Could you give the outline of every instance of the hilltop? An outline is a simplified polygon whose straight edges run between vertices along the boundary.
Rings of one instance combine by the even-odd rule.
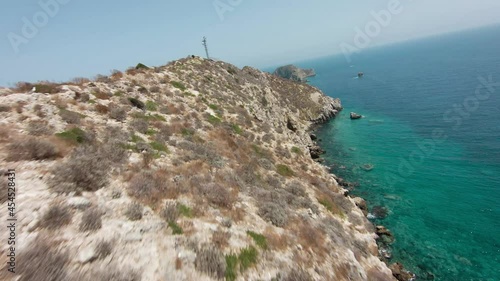
[[[374,228],[356,204],[360,199],[350,198],[327,169],[310,157],[315,144],[310,135],[312,126],[329,120],[342,109],[340,101],[326,96],[317,88],[287,80],[249,67],[241,69],[225,62],[189,57],[158,67],[148,67],[141,64],[124,72],[115,71],[109,76],[99,76],[95,80],[77,79],[70,83],[20,83],[17,88],[0,90],[0,156],[4,169],[15,169],[17,218],[17,268],[15,278],[2,268],[0,279],[39,280],[382,280],[395,280],[386,265],[379,259]],[[7,261],[7,245],[2,243],[0,261],[4,266]],[[1,208],[6,211],[9,200],[4,192],[0,198]],[[2,210],[0,219],[6,222],[8,214]],[[8,185],[4,176],[2,186]]]

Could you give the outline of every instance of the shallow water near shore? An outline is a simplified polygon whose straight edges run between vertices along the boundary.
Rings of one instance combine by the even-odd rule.
[[[389,215],[384,219],[375,219],[374,223],[384,225],[394,233],[396,241],[392,246],[393,261],[401,261],[422,280],[499,280],[500,272],[500,126],[500,85],[492,92],[487,92],[485,87],[478,96],[476,90],[485,80],[500,83],[500,27],[496,26],[437,38],[432,38],[369,50],[354,56],[352,62],[348,64],[343,55],[301,63],[297,66],[316,69],[317,76],[309,80],[331,97],[340,97],[345,109],[336,119],[318,129],[319,144],[326,150],[326,165],[331,165],[333,174],[359,184],[351,193],[367,199],[370,207],[383,206],[388,207]],[[351,110],[365,117],[358,120],[349,120]],[[355,77],[360,70],[366,73],[362,79]],[[365,164],[373,165],[373,170],[362,169]]]

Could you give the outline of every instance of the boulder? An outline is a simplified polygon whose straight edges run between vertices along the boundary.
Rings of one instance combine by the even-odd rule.
[[[319,159],[321,155],[325,153],[325,152],[321,147],[317,146],[313,146],[309,147],[310,154],[312,159]]]
[[[394,277],[399,281],[410,281],[415,279],[415,275],[412,273],[404,269],[404,266],[400,263],[395,263],[391,265],[390,265],[389,269],[391,270]]]
[[[360,115],[354,112],[351,112],[350,115],[350,119],[351,119],[353,120],[362,118],[362,115]]]
[[[314,141],[317,140],[317,136],[314,134],[310,134],[311,141],[312,140]]]
[[[368,209],[367,204],[365,200],[359,197],[354,197],[353,200],[355,204],[358,208],[362,210],[363,213],[366,217],[368,214]]]

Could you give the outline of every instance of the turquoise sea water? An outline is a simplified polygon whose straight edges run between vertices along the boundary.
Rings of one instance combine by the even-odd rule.
[[[322,147],[328,151],[325,157],[334,174],[359,184],[352,193],[367,199],[370,207],[383,206],[388,207],[389,215],[384,219],[374,219],[375,224],[383,224],[395,234],[396,242],[392,245],[393,255],[392,261],[401,261],[422,280],[500,280],[500,36],[500,27],[496,26],[368,50],[354,56],[351,64],[342,56],[319,59],[298,64],[302,67],[313,67],[318,74],[310,82],[331,96],[341,98],[345,109],[339,117],[321,128],[318,132]],[[361,120],[349,120],[350,111],[365,115]],[[360,166],[367,163],[375,165],[373,171],[365,171]],[[498,84],[488,88],[481,86],[486,79]],[[356,76],[362,70],[366,75],[359,80]]]

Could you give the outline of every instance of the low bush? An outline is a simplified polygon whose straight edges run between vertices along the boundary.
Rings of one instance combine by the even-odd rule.
[[[62,132],[56,134],[56,136],[64,140],[71,142],[75,144],[80,144],[86,142],[90,142],[91,140],[91,136],[80,128],[75,127],[69,130]]]
[[[223,208],[231,209],[235,201],[235,199],[228,188],[214,183],[208,183],[210,184],[205,184],[201,186],[200,191],[210,203]]]
[[[124,214],[129,220],[134,221],[141,220],[143,215],[143,207],[141,204],[137,203],[133,203],[129,204]]]
[[[187,88],[180,82],[176,81],[172,81],[170,82],[172,86],[182,91],[185,91]]]
[[[149,126],[149,122],[147,120],[141,119],[135,119],[130,122],[130,127],[131,125],[132,129],[142,134],[146,134],[148,130]]]
[[[173,236],[174,235],[179,235],[183,234],[183,230],[176,222],[172,221],[168,222],[169,229],[170,227],[172,231]]]
[[[108,256],[112,253],[113,247],[113,243],[109,241],[102,240],[98,242],[95,248],[95,252],[98,258],[101,259],[102,259]]]
[[[64,109],[61,109],[59,112],[60,117],[66,122],[69,124],[79,124],[82,116],[79,113]]]
[[[278,164],[277,166],[276,164],[276,169],[277,173],[281,175],[286,177],[290,177],[295,175],[294,171],[288,166],[283,164]]]
[[[196,252],[195,266],[196,270],[200,272],[204,273],[214,278],[221,279],[225,278],[226,266],[226,260],[223,254],[217,249],[209,246],[205,246],[200,249]]]
[[[175,198],[178,194],[178,192],[174,185],[165,178],[156,174],[147,171],[143,171],[133,176],[131,180],[129,181],[128,190],[129,195],[142,201],[146,203],[154,203],[164,198]]]
[[[47,212],[43,215],[39,223],[39,226],[50,230],[55,230],[60,228],[71,223],[72,218],[72,214],[70,209],[68,206],[61,203],[52,203]]]
[[[48,237],[44,235],[40,235],[28,246],[24,247],[24,250],[19,253],[18,259],[19,263],[24,265],[16,268],[16,274],[21,277],[16,281],[29,281],[36,280],[40,281],[63,280],[68,280],[67,264],[68,266],[70,259],[68,252],[63,252],[55,248],[57,245]]]
[[[161,214],[160,214],[163,219],[168,222],[175,222],[178,218],[180,214],[179,206],[176,202],[168,201],[167,201],[164,207],[161,211]]]
[[[114,105],[110,105],[109,108],[109,116],[114,119],[118,121],[124,121],[127,117],[127,113],[125,109],[121,107]]]
[[[96,104],[95,107],[96,112],[97,112],[101,114],[107,114],[109,111],[108,107],[104,105],[98,104]]]
[[[223,249],[229,245],[229,240],[231,236],[231,233],[227,231],[221,230],[223,229],[218,229],[212,234],[212,238],[211,240],[212,242],[217,248],[222,250]]]
[[[251,246],[241,250],[239,256],[238,254],[238,259],[240,264],[240,268],[242,272],[246,270],[252,266],[257,263],[258,252],[256,248],[252,246]]]
[[[265,250],[268,248],[267,243],[267,241],[265,236],[252,231],[247,231],[247,235],[249,235],[259,247]]]
[[[29,138],[27,139],[18,141],[8,145],[8,150],[7,161],[34,160],[39,160],[54,159],[61,156],[58,148],[51,142],[46,140],[35,138]]]
[[[88,208],[83,214],[81,222],[79,228],[81,232],[94,231],[99,230],[102,226],[102,212],[96,208]]]
[[[275,203],[269,202],[262,202],[259,207],[259,211],[258,212],[259,216],[263,218],[265,220],[270,222],[274,225],[278,227],[282,227],[285,226],[288,220],[288,216],[285,208]]]
[[[146,110],[151,111],[156,111],[158,106],[157,105],[155,102],[151,101],[147,101],[145,105]]]
[[[127,99],[129,100],[129,102],[135,107],[139,109],[143,110],[147,107],[146,106],[143,102],[136,98],[131,97]]]
[[[286,274],[282,280],[283,281],[312,281],[314,280],[308,272],[303,269],[299,268],[293,268]]]
[[[107,185],[109,180],[108,173],[112,167],[119,165],[127,160],[126,154],[125,150],[112,143],[107,143],[99,146],[95,145],[87,145],[75,148],[68,160],[56,166],[53,170],[54,177],[49,180],[49,186],[56,191],[65,193],[75,191],[79,192],[84,191],[95,191]]]
[[[226,281],[232,281],[236,280],[237,276],[238,258],[238,256],[231,254],[232,255],[227,255],[225,256],[226,264],[226,270],[225,275]]]

